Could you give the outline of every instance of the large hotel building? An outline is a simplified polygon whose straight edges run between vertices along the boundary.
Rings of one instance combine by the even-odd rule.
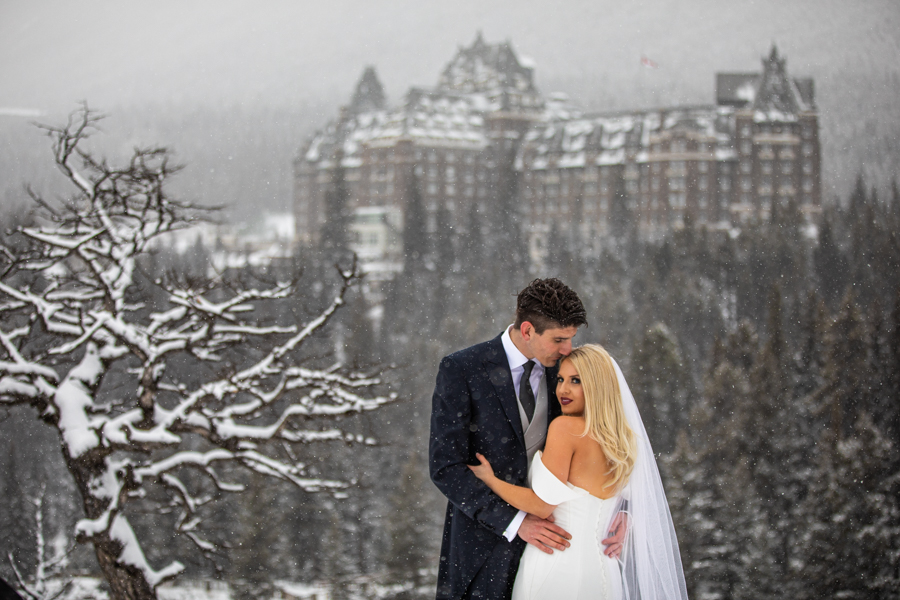
[[[767,219],[772,206],[793,201],[810,219],[820,210],[821,193],[819,132],[812,80],[789,77],[784,59],[773,46],[759,73],[721,73],[716,76],[716,104],[700,106],[677,106],[585,116],[560,96],[543,97],[534,85],[533,68],[518,58],[509,43],[488,44],[479,35],[471,46],[460,49],[432,89],[411,88],[400,106],[388,107],[374,68],[366,69],[351,101],[334,121],[307,141],[295,162],[295,207],[297,242],[302,245],[317,244],[329,211],[326,197],[339,171],[348,188],[355,249],[364,260],[399,260],[400,234],[411,184],[417,187],[433,229],[438,208],[447,206],[456,231],[465,231],[472,208],[487,216],[499,193],[512,193],[533,261],[541,262],[551,228],[576,234],[585,249],[596,248],[622,224],[616,211],[644,238],[658,239],[687,220],[726,230],[750,219]]]

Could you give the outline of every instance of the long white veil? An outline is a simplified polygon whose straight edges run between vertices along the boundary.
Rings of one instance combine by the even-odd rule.
[[[671,516],[654,455],[636,403],[618,364],[613,360],[617,376],[626,418],[636,437],[637,451],[636,462],[628,483],[621,493],[621,505],[628,515],[628,534],[620,558],[623,571],[624,600],[687,600],[687,593],[678,545]]]

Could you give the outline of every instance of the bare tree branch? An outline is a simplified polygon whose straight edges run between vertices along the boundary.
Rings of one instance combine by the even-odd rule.
[[[190,226],[204,216],[201,210],[168,197],[167,181],[180,168],[171,165],[165,148],[136,149],[127,165],[116,169],[78,146],[95,132],[101,116],[83,105],[63,127],[41,126],[52,139],[55,164],[73,185],[74,195],[57,211],[31,193],[42,213],[40,222],[18,229],[24,250],[3,246],[10,265],[0,277],[0,404],[29,404],[59,433],[63,455],[85,505],[85,517],[76,525],[77,540],[93,544],[114,598],[154,598],[156,585],[175,576],[184,568],[177,560],[159,569],[151,567],[129,522],[129,505],[149,506],[151,496],[168,498],[156,511],[179,510],[174,531],[187,537],[206,556],[216,548],[202,536],[203,508],[211,499],[200,485],[223,492],[240,492],[244,487],[221,479],[215,467],[227,465],[280,480],[307,491],[340,490],[346,483],[309,474],[294,452],[278,450],[327,440],[371,444],[364,436],[321,425],[334,417],[372,410],[394,400],[394,395],[377,394],[381,378],[317,361],[307,348],[314,337],[326,334],[327,326],[358,279],[355,261],[348,269],[338,269],[339,283],[331,301],[309,322],[289,324],[266,322],[259,314],[265,306],[297,297],[298,281],[274,281],[263,289],[220,276],[199,286],[161,284],[167,306],[145,306],[137,261],[170,233]],[[210,365],[220,363],[219,373],[211,374]],[[204,477],[185,477],[190,470]]]

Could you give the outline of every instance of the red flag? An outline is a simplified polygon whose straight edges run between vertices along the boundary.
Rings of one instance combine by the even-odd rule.
[[[659,65],[647,57],[642,55],[641,58],[641,64],[645,67],[652,68],[654,69],[659,68]]]

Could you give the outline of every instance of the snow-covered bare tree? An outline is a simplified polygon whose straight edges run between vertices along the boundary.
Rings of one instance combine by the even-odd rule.
[[[292,451],[297,445],[333,439],[365,444],[371,441],[337,428],[336,418],[376,408],[394,399],[378,392],[379,378],[347,371],[313,356],[307,343],[328,324],[356,277],[355,269],[340,272],[340,284],[330,305],[304,325],[271,324],[256,317],[262,304],[291,297],[299,289],[296,280],[257,289],[216,278],[201,283],[157,281],[168,306],[150,306],[139,288],[139,257],[171,232],[193,225],[204,211],[169,197],[165,186],[175,170],[165,149],[136,149],[128,163],[118,169],[86,152],[83,141],[96,131],[97,115],[84,106],[63,127],[43,127],[51,138],[57,166],[74,187],[74,194],[58,208],[33,193],[39,212],[32,225],[20,228],[18,241],[0,247],[0,406],[31,405],[41,420],[58,431],[63,457],[81,496],[85,516],[76,526],[76,539],[94,546],[98,563],[116,599],[155,599],[157,586],[185,569],[180,561],[151,567],[132,522],[135,504],[152,514],[176,513],[175,532],[192,540],[198,552],[213,553],[216,547],[203,535],[201,506],[221,493],[242,491],[233,476],[241,469],[285,481],[310,491],[340,488],[341,482],[311,475]]]

